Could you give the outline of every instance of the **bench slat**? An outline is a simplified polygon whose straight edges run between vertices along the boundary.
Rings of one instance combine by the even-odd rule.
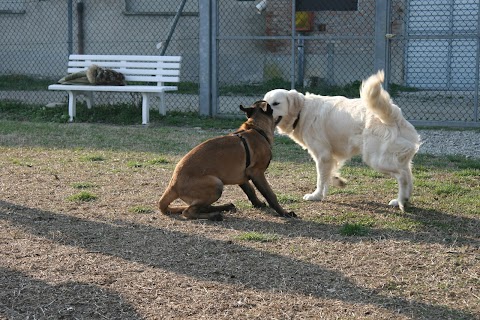
[[[180,79],[178,75],[159,75],[155,76],[143,75],[133,75],[123,74],[125,75],[125,79],[128,83],[128,81],[149,82],[180,82]]]
[[[177,69],[160,69],[162,70],[154,69],[136,69],[118,68],[114,68],[113,70],[124,73],[124,74],[129,75],[127,74],[136,75],[179,75],[181,70]],[[89,68],[79,67],[72,67],[67,69],[67,73],[72,73],[86,70]]]
[[[91,91],[114,92],[137,92],[158,93],[166,91],[175,91],[179,88],[175,86],[146,86],[138,85],[116,86],[88,85],[68,85],[54,84],[48,86],[48,90],[54,90],[77,91]]]
[[[88,67],[94,64],[104,67],[108,67],[113,68],[117,67],[134,68],[150,68],[155,69],[153,68],[166,69],[180,69],[180,63],[176,62],[169,63],[163,62],[141,62],[115,61],[111,62],[103,61],[85,60],[87,61],[69,61],[68,66],[71,67]]]
[[[181,62],[181,56],[156,56],[134,55],[83,55],[73,54],[69,56],[69,60],[93,60],[98,61],[96,60],[121,61],[123,60],[128,61],[164,61]]]
[[[169,77],[165,76],[157,76],[153,77],[143,76],[128,75],[124,77],[126,81],[148,82],[180,82],[180,78],[177,76],[173,76]]]
[[[161,70],[151,69],[135,69],[117,68],[112,69],[119,72],[120,72],[127,76],[128,75],[134,75],[157,76],[178,76],[180,75],[180,71],[179,69],[175,70],[165,69]],[[76,67],[74,68],[68,68],[67,71],[69,73],[74,73],[82,71],[84,71],[89,68],[80,68]]]

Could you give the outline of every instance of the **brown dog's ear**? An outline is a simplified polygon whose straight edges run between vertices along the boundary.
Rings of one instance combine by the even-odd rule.
[[[241,111],[245,112],[248,119],[249,118],[250,118],[254,111],[254,108],[249,107],[245,107],[242,105],[239,106],[239,107]]]
[[[273,113],[273,109],[271,107],[268,103],[268,102],[264,100],[260,100],[260,101],[255,102],[253,106],[256,107],[258,107],[262,109],[264,113],[271,114]]]
[[[274,114],[273,113],[273,110],[271,106],[269,105],[271,104],[266,103],[267,107],[265,112],[270,115]]]
[[[260,101],[255,102],[255,106],[259,107],[265,112],[267,112],[268,107],[268,103],[265,101],[262,100]]]

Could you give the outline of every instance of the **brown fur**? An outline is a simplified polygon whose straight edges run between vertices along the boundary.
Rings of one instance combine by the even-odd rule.
[[[111,69],[107,69],[100,67],[96,65],[92,65],[86,70],[86,75],[88,80],[91,84],[100,85],[125,85],[125,76],[121,73],[117,71]]]
[[[195,147],[180,160],[175,169],[169,185],[159,201],[159,208],[163,214],[180,214],[189,219],[199,219],[222,220],[221,211],[234,211],[236,207],[232,204],[217,206],[212,206],[222,195],[224,185],[239,185],[246,194],[254,207],[262,207],[266,205],[258,199],[250,179],[273,209],[280,215],[286,217],[295,217],[295,213],[284,210],[278,203],[277,198],[266,180],[264,173],[269,165],[272,155],[271,149],[273,141],[275,125],[271,108],[265,101],[259,101],[249,108],[239,107],[242,111],[246,112],[248,118],[235,133],[210,139]],[[171,207],[170,203],[179,198],[183,200],[188,206]],[[247,151],[241,138],[246,142],[250,157],[250,163],[247,168]]]

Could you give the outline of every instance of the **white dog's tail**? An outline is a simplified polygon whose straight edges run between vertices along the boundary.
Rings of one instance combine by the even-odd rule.
[[[360,96],[364,101],[369,109],[384,123],[389,124],[393,123],[399,111],[393,105],[391,101],[389,93],[382,88],[382,84],[384,81],[384,71],[380,69],[380,71],[363,81],[360,91]]]

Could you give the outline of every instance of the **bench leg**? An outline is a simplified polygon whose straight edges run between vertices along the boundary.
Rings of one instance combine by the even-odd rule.
[[[146,93],[142,93],[142,124],[145,125],[149,123],[149,95]]]
[[[69,122],[73,122],[74,118],[76,114],[76,96],[75,92],[71,91],[67,91],[68,93],[69,99],[68,106],[69,118]]]
[[[161,92],[160,94],[159,92],[159,101],[160,99],[159,107],[159,111],[160,115],[166,115],[165,95],[165,92]]]

